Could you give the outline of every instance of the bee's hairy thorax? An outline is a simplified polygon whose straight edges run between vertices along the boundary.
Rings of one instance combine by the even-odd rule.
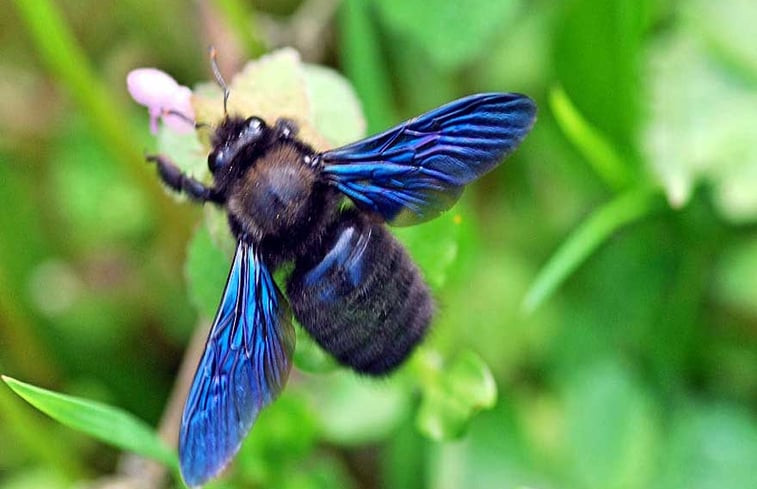
[[[333,188],[320,179],[320,167],[312,165],[313,149],[294,137],[277,138],[274,129],[266,128],[268,132],[255,147],[251,145],[240,149],[240,154],[234,159],[232,173],[221,176],[225,192],[224,204],[228,214],[232,231],[238,239],[245,239],[260,246],[262,252],[271,266],[300,257],[321,240],[325,231],[338,217],[339,196]]]

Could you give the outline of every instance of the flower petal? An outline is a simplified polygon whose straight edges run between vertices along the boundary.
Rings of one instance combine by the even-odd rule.
[[[127,75],[127,87],[132,98],[140,104],[149,108],[153,106],[162,106],[166,100],[170,99],[175,91],[180,87],[176,81],[166,73],[154,68],[140,68],[132,71]]]
[[[153,68],[140,68],[131,71],[127,76],[127,88],[132,98],[138,103],[147,107],[150,113],[150,126],[153,133],[157,132],[157,119],[162,118],[168,127],[179,133],[187,132],[193,129],[193,125],[180,116],[166,114],[171,111],[185,115],[186,119],[193,120],[194,114],[191,104],[191,89],[178,84],[171,76],[160,70]]]
[[[186,117],[181,117],[174,114],[163,114],[163,120],[166,125],[177,133],[187,133],[194,129],[194,124],[188,121],[194,120],[194,112],[191,103],[191,97],[192,93],[190,89],[180,85],[175,92],[165,109],[180,114]]]

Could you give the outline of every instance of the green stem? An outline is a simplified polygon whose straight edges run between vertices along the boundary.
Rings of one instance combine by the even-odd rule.
[[[658,191],[645,187],[639,187],[626,191],[601,207],[582,223],[560,247],[541,270],[525,297],[522,306],[526,313],[531,313],[547,300],[572,272],[576,270],[611,234],[628,224],[648,215],[664,201]]]
[[[186,219],[169,200],[159,185],[155,185],[155,177],[145,163],[143,154],[131,135],[126,112],[115,102],[118,98],[113,96],[94,73],[86,57],[70,31],[57,5],[49,0],[15,0],[16,7],[40,55],[52,74],[69,92],[89,120],[93,131],[103,145],[130,176],[146,190],[153,206],[167,225],[181,225]]]
[[[550,91],[549,98],[550,107],[561,130],[582,154],[595,171],[611,188],[618,190],[627,186],[632,179],[627,165],[613,147],[600,132],[588,122],[573,104],[561,86],[556,86]]]
[[[362,102],[367,121],[368,134],[376,133],[395,123],[396,119],[392,111],[393,105],[391,86],[384,60],[379,48],[380,44],[376,30],[369,14],[371,3],[364,0],[345,0],[341,6],[339,14],[341,45],[341,59],[344,70],[352,82]]]

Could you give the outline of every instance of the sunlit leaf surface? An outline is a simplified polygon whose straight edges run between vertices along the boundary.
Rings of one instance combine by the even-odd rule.
[[[41,411],[60,422],[70,427],[84,432],[102,441],[121,449],[134,452],[159,461],[170,467],[176,467],[177,460],[174,452],[167,448],[163,442],[159,440],[150,427],[143,422],[128,413],[107,405],[54,392],[25,383],[3,375],[2,380],[17,394]]]

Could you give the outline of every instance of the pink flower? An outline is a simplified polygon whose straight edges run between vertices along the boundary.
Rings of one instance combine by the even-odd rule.
[[[150,129],[154,135],[158,129],[157,122],[160,117],[170,129],[178,133],[187,133],[193,129],[194,114],[190,100],[192,92],[189,88],[178,84],[172,77],[164,72],[154,68],[140,68],[131,71],[127,76],[127,88],[132,98],[139,104],[147,107],[150,115]],[[184,116],[175,115],[178,113]]]

